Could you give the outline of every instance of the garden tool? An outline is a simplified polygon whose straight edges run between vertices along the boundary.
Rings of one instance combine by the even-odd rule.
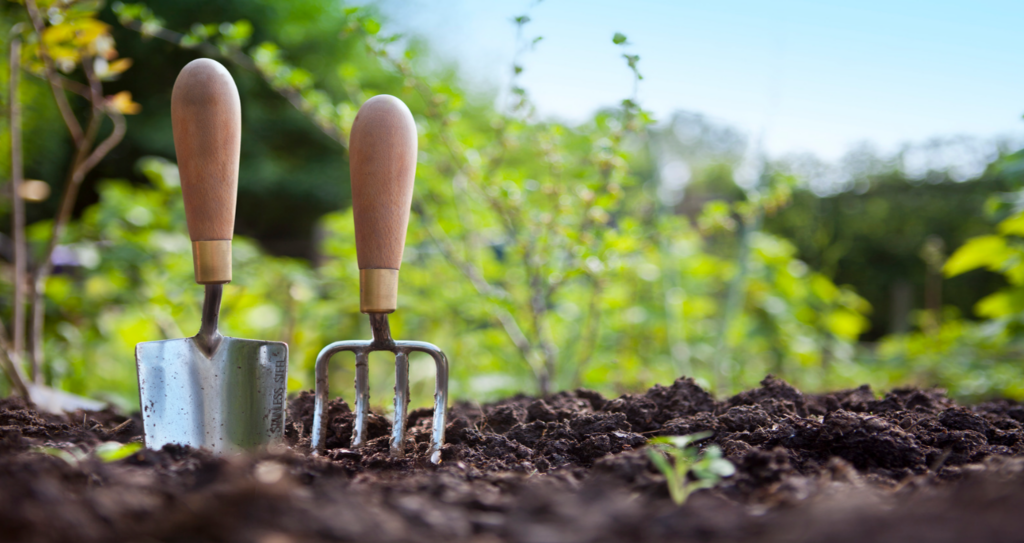
[[[352,448],[364,445],[369,404],[368,364],[370,351],[389,351],[395,354],[396,378],[394,403],[395,409],[390,451],[393,457],[403,457],[409,397],[409,353],[425,352],[434,359],[436,367],[435,398],[429,459],[435,464],[440,462],[440,452],[444,439],[447,403],[448,361],[443,352],[433,344],[416,341],[397,341],[391,338],[388,315],[397,309],[398,277],[403,253],[413,191],[417,154],[417,136],[415,123],[409,110],[403,102],[393,96],[379,95],[370,99],[360,108],[351,130],[349,152],[353,210],[358,264],[360,272],[360,310],[369,316],[373,339],[368,341],[341,341],[329,344],[318,355],[315,368],[316,383],[312,447],[321,454],[325,447],[327,423],[326,410],[328,399],[328,367],[331,356],[342,351],[355,352],[355,380],[356,396]]]
[[[206,286],[200,331],[192,338],[148,342],[137,344],[136,357],[146,446],[154,450],[171,443],[209,449],[217,453],[233,453],[260,447],[282,441],[288,359],[287,343],[241,339],[220,335],[218,325],[223,285],[232,279],[231,255],[241,136],[241,116],[238,92],[229,72],[220,64],[210,59],[197,59],[182,69],[174,85],[171,104],[172,126],[197,283]]]

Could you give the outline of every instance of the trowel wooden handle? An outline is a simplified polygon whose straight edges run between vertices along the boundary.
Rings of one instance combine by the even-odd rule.
[[[397,281],[403,253],[412,198],[417,156],[417,131],[411,112],[400,99],[387,95],[378,95],[365,102],[359,110],[351,130],[349,152],[353,209],[358,262],[361,280],[361,311],[365,313],[390,313],[397,308]]]
[[[231,281],[231,242],[235,215],[241,133],[241,115],[238,91],[229,72],[218,62],[205,58],[192,61],[182,69],[173,87],[171,107],[173,133],[189,234],[192,241],[196,281],[201,284],[225,283]]]

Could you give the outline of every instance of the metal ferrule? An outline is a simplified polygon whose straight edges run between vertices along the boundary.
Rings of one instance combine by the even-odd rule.
[[[231,239],[227,240],[192,241],[192,245],[195,279],[198,284],[208,285],[213,284],[222,284],[230,282],[232,278],[232,262]]]
[[[394,312],[397,308],[398,282],[399,270],[395,269],[374,268],[374,269],[360,269],[360,309],[362,313],[373,314],[386,314]]]
[[[433,344],[416,341],[396,341],[392,339],[386,314],[370,313],[373,340],[340,341],[328,345],[318,355],[315,367],[315,400],[311,447],[319,454],[325,450],[327,424],[326,409],[329,394],[328,381],[329,362],[336,353],[344,351],[353,351],[356,357],[356,393],[355,420],[351,446],[356,449],[365,443],[365,431],[369,405],[368,354],[374,351],[389,351],[396,355],[395,419],[390,446],[391,456],[404,457],[405,431],[409,404],[408,355],[413,352],[427,353],[434,359],[436,368],[434,405],[430,448],[428,455],[432,463],[440,464],[440,451],[444,442],[448,389],[448,361],[444,353]]]

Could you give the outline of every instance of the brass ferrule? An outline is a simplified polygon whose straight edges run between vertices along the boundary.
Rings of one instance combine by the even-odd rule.
[[[232,278],[232,261],[231,240],[210,240],[206,241],[196,241],[192,242],[195,279],[198,284],[221,284],[230,282]]]
[[[362,313],[393,313],[397,308],[398,279],[399,269],[381,269],[360,269],[360,309]]]

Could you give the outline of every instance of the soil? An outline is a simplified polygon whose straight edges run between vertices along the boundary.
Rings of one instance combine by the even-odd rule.
[[[1024,526],[1024,406],[1006,400],[961,407],[938,390],[898,389],[879,397],[867,387],[824,395],[807,395],[770,376],[759,387],[719,402],[688,379],[611,400],[584,389],[543,398],[515,397],[491,405],[453,404],[440,467],[426,460],[431,411],[413,411],[406,459],[388,456],[389,421],[375,414],[370,420],[368,445],[356,451],[349,448],[353,414],[340,398],[329,405],[328,452],[321,458],[308,454],[313,395],[305,392],[291,400],[286,435],[288,446],[253,457],[219,457],[177,446],[139,451],[121,460],[104,462],[88,452],[101,443],[141,441],[139,419],[107,411],[56,416],[37,413],[16,399],[0,400],[0,541],[227,541],[277,543],[307,541],[580,542],[603,541],[852,541],[1021,541]],[[696,491],[682,507],[671,502],[665,482],[643,449],[650,436],[686,434],[713,432],[700,446],[718,445],[738,470],[714,488]]]

